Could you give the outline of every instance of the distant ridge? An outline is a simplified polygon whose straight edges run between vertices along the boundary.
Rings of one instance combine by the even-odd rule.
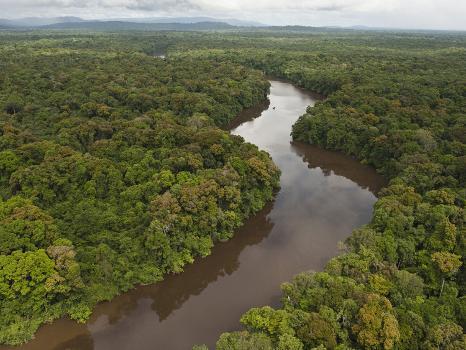
[[[242,20],[238,19],[230,18],[223,18],[201,17],[148,17],[146,18],[118,18],[107,20],[100,20],[103,21],[119,21],[139,23],[198,23],[205,22],[226,23],[233,26],[247,26],[256,27],[267,26],[264,24],[259,22]]]
[[[64,16],[60,17],[43,18],[39,17],[31,17],[16,19],[0,19],[0,26],[15,27],[37,27],[59,23],[81,22],[85,20],[78,17],[68,16]]]
[[[298,33],[325,32],[339,31],[392,32],[426,33],[427,32],[466,32],[464,31],[425,29],[411,29],[380,27],[374,27],[362,25],[348,26],[318,26],[296,25],[283,25],[279,26],[263,24],[258,22],[241,20],[232,18],[192,17],[155,17],[102,19],[88,20],[77,17],[69,16],[47,18],[39,17],[33,17],[14,19],[0,19],[0,30],[56,29],[81,29],[106,31],[117,30],[139,30],[148,31],[167,30],[174,31],[221,30],[235,29],[242,30],[276,31],[279,32],[286,31]]]
[[[77,17],[65,16],[63,17],[54,17],[48,18],[32,17],[16,19],[0,19],[0,26],[29,28],[34,27],[55,27],[63,28],[89,26],[94,26],[98,23],[107,23],[101,26],[107,26],[118,23],[139,24],[160,24],[171,25],[175,24],[188,25],[197,25],[201,27],[206,27],[208,22],[213,26],[217,26],[221,23],[231,26],[259,27],[265,25],[258,22],[235,19],[222,19],[207,17],[159,17],[137,18],[127,18],[105,19],[87,20]]]
[[[148,30],[146,31],[155,30],[177,30],[181,31],[198,30],[214,30],[231,29],[236,27],[226,23],[220,22],[207,22],[185,23],[139,23],[120,21],[84,21],[82,22],[59,23],[38,27],[44,29],[79,29],[102,30]]]

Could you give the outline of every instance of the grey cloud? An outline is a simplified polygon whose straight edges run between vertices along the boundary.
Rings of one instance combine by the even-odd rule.
[[[199,10],[203,9],[194,1],[190,0],[138,0],[130,2],[130,4],[123,6],[129,10],[146,11],[156,11],[191,10]]]
[[[81,0],[38,0],[34,1],[30,0],[0,0],[0,5],[11,6],[11,7],[34,8],[42,7],[47,8],[85,8],[90,6],[97,1]]]
[[[78,16],[89,19],[96,18],[144,17],[153,16],[206,16],[222,18],[231,17],[248,20],[253,20],[271,24],[338,25],[362,25],[413,28],[465,29],[466,0],[408,0],[300,0],[296,1],[284,0],[0,0],[0,17],[14,18],[34,16],[44,17],[63,16]]]
[[[126,9],[132,11],[140,11],[144,12],[157,11],[172,11],[177,10],[181,11],[192,10],[202,10],[201,6],[198,5],[198,1],[194,0],[130,0],[126,1],[120,0],[40,0],[0,0],[0,6],[26,8],[61,9],[83,8],[118,9]]]
[[[331,5],[329,6],[320,6],[316,7],[312,10],[317,11],[333,12],[342,11],[348,8],[348,6],[344,5]]]

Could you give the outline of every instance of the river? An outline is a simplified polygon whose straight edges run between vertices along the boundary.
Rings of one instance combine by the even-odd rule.
[[[353,229],[369,222],[378,191],[385,181],[371,169],[346,156],[307,145],[291,142],[290,133],[292,124],[317,100],[312,95],[285,82],[272,81],[269,102],[243,112],[230,131],[268,152],[282,171],[281,188],[274,201],[247,222],[230,241],[216,244],[210,256],[186,267],[183,273],[167,277],[164,281],[154,285],[140,287],[97,306],[89,322],[83,325],[64,318],[40,328],[34,340],[17,349],[131,350],[178,350],[191,349],[192,344],[208,344],[213,350],[215,341],[222,332],[240,329],[239,317],[251,307],[266,305],[279,306],[280,283],[290,280],[297,273],[308,270],[321,270],[329,259],[337,254],[337,244],[348,236]]]

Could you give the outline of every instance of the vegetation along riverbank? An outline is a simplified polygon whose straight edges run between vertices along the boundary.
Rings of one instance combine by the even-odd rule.
[[[0,343],[18,344],[30,339],[40,324],[66,314],[77,320],[86,321],[94,305],[136,285],[160,281],[167,273],[178,272],[197,257],[208,255],[215,241],[229,239],[237,227],[271,200],[279,180],[279,171],[266,153],[221,129],[243,109],[264,100],[269,88],[265,74],[285,79],[327,97],[301,116],[291,131],[294,140],[349,154],[385,176],[390,183],[379,192],[370,223],[358,229],[341,245],[341,254],[329,261],[322,272],[304,272],[282,286],[282,307],[254,307],[240,318],[245,330],[220,335],[217,349],[463,349],[465,345],[466,309],[465,284],[466,116],[466,35],[453,32],[396,33],[334,30],[301,32],[289,30],[240,30],[221,32],[81,32],[73,30],[0,33],[0,126],[0,305]],[[152,57],[155,52],[167,52],[166,60]]]

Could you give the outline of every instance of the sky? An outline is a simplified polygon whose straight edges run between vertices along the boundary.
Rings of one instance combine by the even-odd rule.
[[[441,29],[466,30],[466,0],[125,0],[0,0],[0,18],[75,16],[90,19],[131,17],[187,16],[206,16],[220,18],[233,18],[256,21],[266,24],[281,25],[334,26],[348,26],[359,25],[413,29]]]

